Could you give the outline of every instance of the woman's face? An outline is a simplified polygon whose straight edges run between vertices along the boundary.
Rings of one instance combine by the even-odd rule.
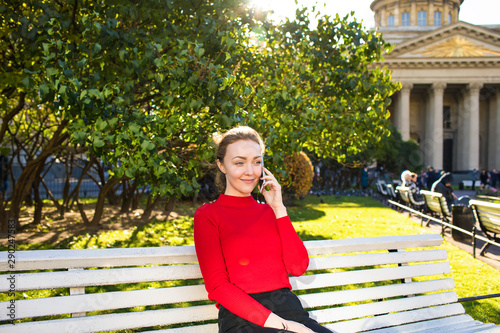
[[[226,146],[226,154],[222,162],[218,161],[217,162],[219,168],[226,176],[226,189],[225,194],[235,196],[249,196],[258,183],[262,174],[262,156],[259,144],[251,140],[240,140]]]

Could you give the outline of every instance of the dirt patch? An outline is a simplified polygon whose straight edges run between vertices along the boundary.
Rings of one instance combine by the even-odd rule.
[[[36,225],[33,224],[33,208],[23,209],[19,220],[18,229],[15,239],[17,245],[26,244],[57,244],[79,235],[92,234],[98,234],[104,231],[113,230],[125,230],[136,226],[140,227],[153,221],[162,221],[174,219],[181,215],[193,215],[196,208],[192,203],[182,203],[167,216],[163,210],[153,210],[150,220],[142,220],[143,209],[139,209],[123,213],[120,212],[120,207],[108,205],[104,208],[103,216],[98,226],[91,226],[84,223],[78,210],[74,209],[65,213],[63,218],[61,218],[59,212],[53,207],[46,208],[43,212],[42,224]],[[94,213],[95,204],[85,204],[83,208],[90,220]],[[1,233],[0,238],[0,245],[7,246],[7,235]]]

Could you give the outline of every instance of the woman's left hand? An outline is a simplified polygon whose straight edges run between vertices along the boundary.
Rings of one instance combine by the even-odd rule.
[[[259,188],[260,191],[263,195],[267,203],[273,210],[275,212],[276,218],[279,218],[287,215],[286,209],[283,203],[282,196],[281,187],[280,185],[274,176],[269,170],[264,167],[263,169],[265,174],[266,175],[260,179],[265,182],[264,186],[260,185]]]

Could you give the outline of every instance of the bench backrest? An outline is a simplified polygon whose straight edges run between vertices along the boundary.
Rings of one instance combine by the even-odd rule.
[[[389,184],[384,185],[386,186],[387,192],[389,196],[395,199],[396,198],[397,198],[396,192],[395,191],[393,185]]]
[[[477,200],[470,200],[469,204],[473,211],[476,219],[478,221],[483,232],[489,232],[495,234],[500,234],[500,203],[494,203]]]
[[[425,204],[425,201],[417,201],[415,198],[414,194],[411,190],[409,191],[408,192],[408,196],[411,204],[415,205],[416,206],[421,206]]]
[[[409,188],[401,186],[397,186],[396,189],[398,191],[399,195],[403,201],[409,204],[411,203],[409,197]]]
[[[386,190],[385,189],[385,182],[380,181],[379,180],[376,184],[377,189],[382,195],[387,196],[388,194]]]
[[[17,251],[15,269],[9,268],[5,251],[0,255],[0,292],[9,292],[13,285],[17,296],[26,293],[34,297],[15,301],[15,319],[40,317],[38,321],[9,323],[9,314],[0,310],[0,331],[4,333],[13,332],[59,332],[123,330],[137,328],[161,329],[165,332],[217,332],[217,323],[205,323],[217,319],[217,308],[207,298],[193,246],[174,247],[62,250]],[[305,242],[311,258],[308,275],[290,278],[293,289],[306,292],[299,297],[305,308],[312,309],[311,316],[327,326],[338,332],[357,332],[464,314],[464,308],[457,301],[453,279],[444,277],[450,270],[445,249],[424,249],[439,246],[443,239],[437,234],[414,235],[310,241]],[[3,309],[10,305],[9,301],[3,301],[0,305]],[[39,295],[36,290],[48,290]]]
[[[446,218],[451,216],[451,212],[450,212],[447,204],[446,199],[441,193],[428,191],[426,190],[421,190],[420,192],[424,197],[425,203],[429,210],[433,212],[441,215]]]

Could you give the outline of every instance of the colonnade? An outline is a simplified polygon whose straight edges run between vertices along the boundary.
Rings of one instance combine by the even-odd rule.
[[[489,98],[486,120],[486,124],[480,124],[480,92],[483,87],[483,82],[472,82],[460,85],[453,85],[454,114],[453,129],[444,129],[443,120],[444,95],[448,86],[447,82],[434,82],[426,85],[418,84],[419,91],[424,90],[424,100],[420,95],[412,97],[412,93],[416,85],[411,82],[402,82],[402,88],[398,93],[392,118],[395,126],[400,131],[403,140],[409,140],[412,135],[411,128],[418,128],[420,149],[423,153],[423,163],[433,166],[438,169],[442,169],[445,164],[443,160],[444,137],[445,131],[453,133],[454,156],[453,167],[454,171],[484,168],[489,169],[500,168],[500,141],[496,131],[500,126],[500,87],[495,88],[495,95]],[[416,105],[423,105],[422,110],[410,111]],[[481,158],[481,152],[487,154],[487,158]]]

